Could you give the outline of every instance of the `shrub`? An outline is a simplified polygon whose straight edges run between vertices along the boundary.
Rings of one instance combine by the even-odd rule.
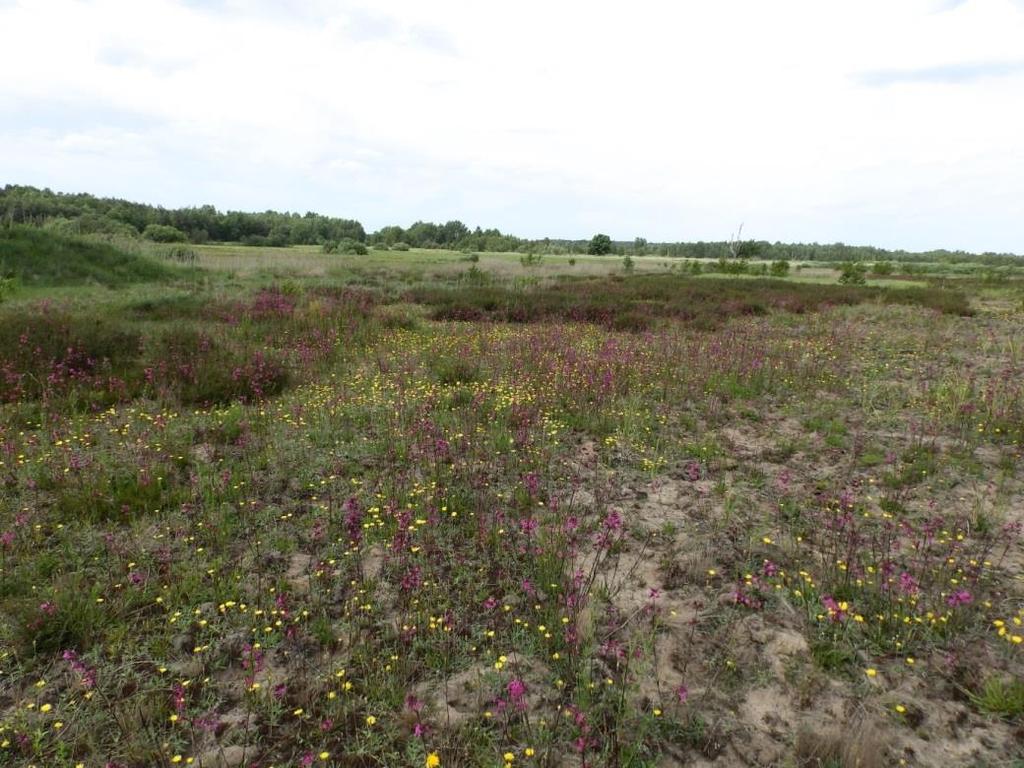
[[[879,275],[889,275],[893,273],[893,267],[892,263],[884,261],[874,263],[872,270],[873,273]]]
[[[461,279],[468,283],[476,285],[482,285],[489,282],[488,274],[474,264],[466,272],[462,274]]]
[[[864,285],[866,282],[866,268],[862,264],[854,262],[846,262],[841,267],[841,273],[838,282],[844,285]]]
[[[625,272],[630,273],[634,270],[635,265],[633,260],[631,256],[627,254],[623,258],[623,268]]]
[[[322,247],[322,251],[327,254],[367,255],[368,251],[365,245],[357,241],[350,238],[344,238],[339,241],[330,240],[325,242]]]
[[[576,262],[576,258],[569,258],[568,261],[569,266],[575,266]]]
[[[143,237],[154,242],[167,243],[186,243],[188,239],[186,234],[173,226],[156,224],[150,224],[142,232]]]
[[[790,270],[790,263],[786,260],[776,260],[772,262],[770,269],[770,274],[775,277],[783,277],[787,276]]]
[[[391,246],[391,250],[398,251],[406,251],[410,250],[410,246],[406,243],[402,242],[396,242]]]

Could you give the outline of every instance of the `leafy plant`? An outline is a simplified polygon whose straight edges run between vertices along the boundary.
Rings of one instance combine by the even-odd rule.
[[[866,282],[866,268],[863,264],[856,262],[845,262],[841,268],[841,273],[838,282],[845,285],[864,285]]]

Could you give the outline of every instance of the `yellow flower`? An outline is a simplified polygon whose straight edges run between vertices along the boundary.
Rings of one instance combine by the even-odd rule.
[[[524,753],[527,757],[531,757],[535,755],[535,750],[531,747],[527,747]]]
[[[441,763],[438,753],[432,752],[427,755],[425,763],[426,768],[438,768]]]
[[[52,707],[53,706],[48,703],[47,704],[43,704],[40,708],[40,712],[45,713],[49,712],[52,708]]]
[[[504,752],[503,758],[506,763],[512,763],[515,759],[515,755],[511,752]]]
[[[321,761],[327,761],[330,757],[330,753],[327,751],[321,751],[323,752],[319,753],[319,757]]]
[[[866,675],[871,678],[877,677],[876,676],[878,671],[874,668],[868,668],[864,671],[866,671]]]
[[[177,754],[172,757],[171,760],[172,763],[180,763],[183,759],[181,755]]]
[[[372,715],[370,715],[366,717],[366,724],[369,726],[373,726],[377,722],[377,718]]]
[[[903,714],[906,712],[906,707],[901,704],[897,704],[895,707],[895,711],[898,713]]]

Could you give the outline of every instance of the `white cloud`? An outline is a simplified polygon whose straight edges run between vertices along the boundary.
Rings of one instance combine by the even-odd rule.
[[[599,229],[621,238],[724,238],[742,220],[754,237],[1024,251],[1020,223],[1024,201],[1024,76],[1019,42],[1024,38],[1024,2],[997,0],[824,3],[807,0],[611,4],[570,0],[558,3],[368,2],[251,3],[154,0],[38,0],[0,6],[0,67],[17,75],[0,81],[0,179],[177,204],[212,202],[222,207],[311,209],[360,218],[370,227],[422,218],[456,218],[531,236],[586,236]]]

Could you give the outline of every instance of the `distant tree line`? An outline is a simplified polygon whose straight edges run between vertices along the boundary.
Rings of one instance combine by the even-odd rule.
[[[520,238],[504,234],[496,229],[483,230],[479,227],[471,230],[462,221],[454,220],[443,224],[418,221],[406,228],[396,225],[383,227],[369,236],[369,241],[372,245],[388,247],[404,244],[408,246],[420,248],[442,248],[469,251],[526,251],[530,243]]]
[[[302,244],[316,244],[347,239],[364,242],[367,235],[359,221],[323,216],[312,212],[304,214],[269,211],[258,213],[232,211],[222,212],[210,205],[176,209],[171,209],[112,198],[101,198],[86,194],[64,194],[27,186],[7,185],[0,192],[0,221],[51,226],[70,234],[97,234],[144,237],[162,242],[186,241],[200,243],[211,241],[280,246]]]
[[[252,245],[320,245],[328,252],[358,254],[368,245],[379,249],[442,248],[473,252],[516,252],[527,254],[642,256],[724,261],[747,260],[844,263],[889,262],[976,262],[989,265],[1020,265],[1020,256],[988,252],[980,254],[945,250],[915,252],[833,243],[792,244],[754,240],[651,243],[641,236],[629,241],[613,241],[608,235],[598,234],[589,239],[524,239],[493,229],[470,228],[458,219],[442,223],[418,221],[405,228],[393,224],[368,235],[360,222],[313,213],[220,211],[211,205],[174,209],[85,194],[66,194],[28,186],[8,185],[0,189],[0,222],[23,223],[49,227],[67,234],[96,235],[115,237],[140,237],[159,242],[236,242]]]

